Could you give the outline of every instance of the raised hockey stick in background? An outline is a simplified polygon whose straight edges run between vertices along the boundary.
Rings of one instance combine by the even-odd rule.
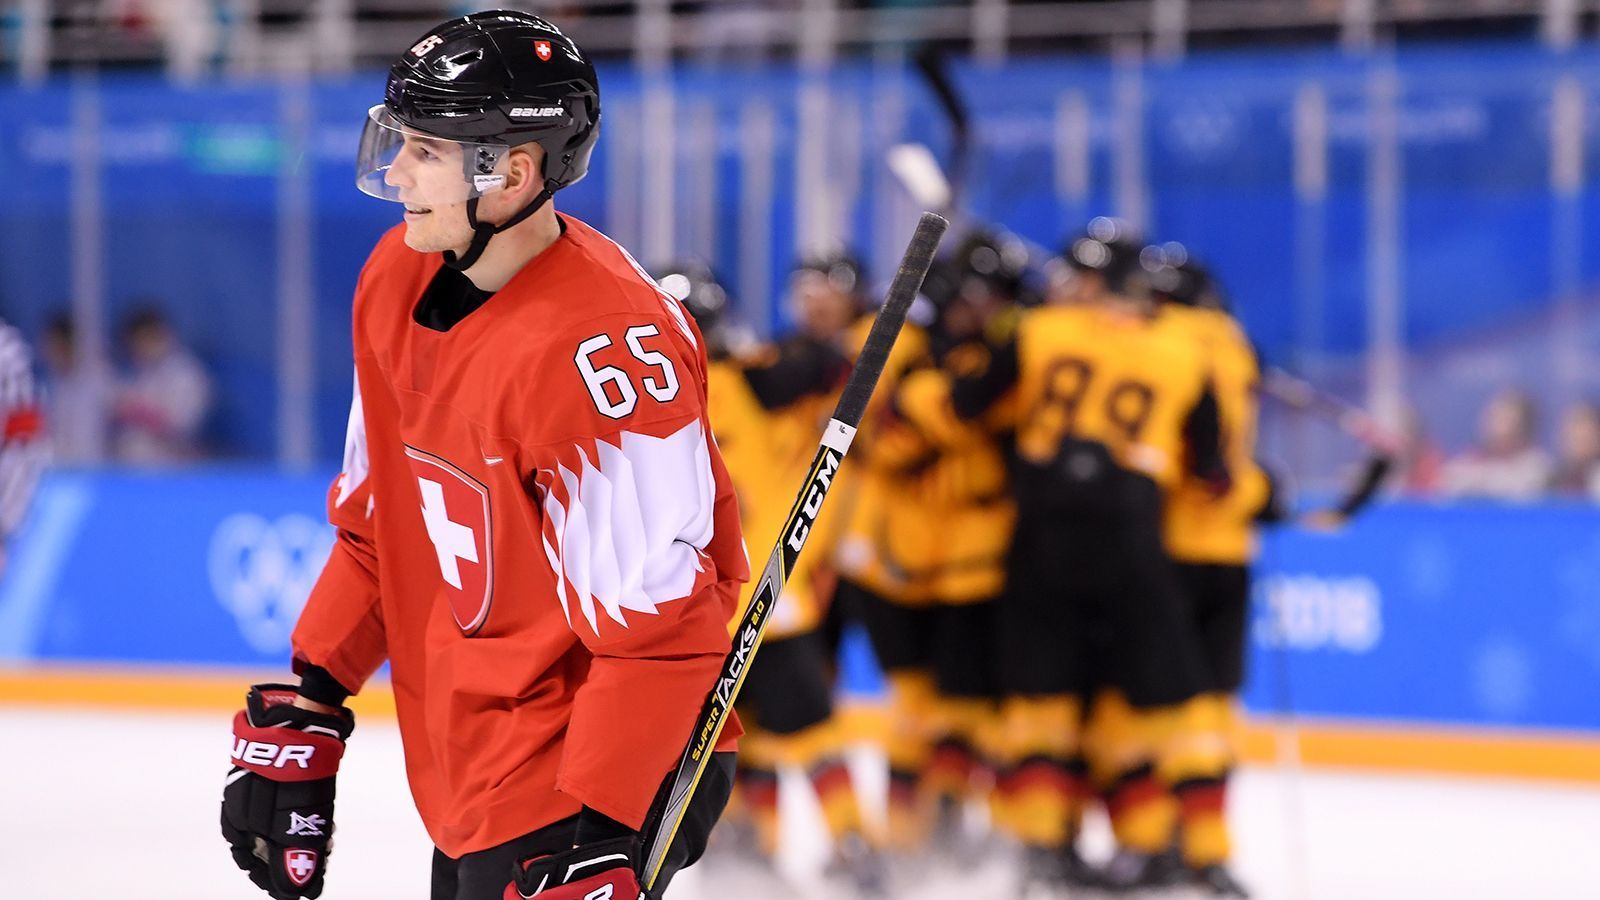
[[[1385,427],[1371,414],[1354,404],[1320,390],[1309,382],[1277,367],[1268,366],[1263,370],[1260,385],[1260,391],[1295,410],[1317,415],[1330,421],[1347,434],[1377,453],[1390,457],[1398,456],[1403,450],[1404,442],[1400,435]]]
[[[955,189],[951,199],[951,206],[961,206],[961,191],[968,183],[972,146],[972,133],[967,106],[958,92],[946,66],[946,56],[931,48],[925,48],[915,55],[913,61],[949,121],[952,140],[952,163],[949,169],[951,183]]]
[[[928,145],[914,142],[901,143],[890,148],[886,156],[886,162],[892,173],[917,203],[949,218],[958,227],[988,227],[988,223],[970,214],[964,204],[971,169],[974,135],[968,110],[945,64],[945,57],[936,51],[924,50],[914,57],[914,64],[948,121],[952,140],[951,161],[948,167],[942,166]],[[1030,264],[1041,266],[1057,254],[1021,235],[1006,230],[1007,235],[1026,247]]]
[[[948,222],[936,213],[923,213],[882,306],[845,385],[805,481],[795,499],[776,546],[772,549],[751,601],[734,633],[734,644],[694,726],[674,776],[658,820],[647,823],[644,838],[645,853],[642,885],[652,891],[691,799],[703,775],[757,651],[773,609],[807,539],[906,318],[907,313],[928,272]]]
[[[1278,367],[1264,369],[1258,390],[1296,411],[1326,419],[1372,450],[1338,504],[1303,517],[1302,524],[1319,529],[1335,528],[1365,508],[1377,495],[1403,449],[1403,440],[1364,410],[1323,391]],[[947,172],[927,145],[916,143],[897,144],[887,152],[886,162],[893,175],[919,204],[942,213],[960,225],[979,228],[988,225],[962,208],[961,196],[971,157],[973,132],[967,110],[939,56],[924,52],[916,57],[916,66],[949,121],[953,140],[952,163]],[[1031,266],[1042,269],[1055,254],[1033,241],[1010,231],[1006,233],[1026,249]]]
[[[1337,503],[1328,509],[1314,511],[1301,517],[1300,524],[1315,530],[1337,529],[1355,516],[1375,499],[1404,450],[1404,438],[1386,427],[1364,409],[1317,388],[1309,382],[1276,367],[1268,366],[1262,372],[1259,391],[1298,412],[1314,415],[1327,420],[1368,448],[1369,452],[1352,482]]]

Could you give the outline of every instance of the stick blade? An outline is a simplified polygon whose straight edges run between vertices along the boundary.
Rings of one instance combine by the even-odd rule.
[[[886,161],[892,173],[919,205],[932,210],[949,210],[953,196],[951,184],[930,149],[925,145],[918,143],[901,143],[889,149]]]

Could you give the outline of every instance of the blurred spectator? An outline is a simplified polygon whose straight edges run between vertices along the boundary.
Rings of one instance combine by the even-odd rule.
[[[120,332],[121,348],[129,364],[128,376],[119,390],[114,409],[114,450],[119,461],[137,464],[159,464],[185,461],[200,457],[200,433],[211,404],[211,381],[195,354],[182,345],[166,316],[151,307],[132,313],[124,322]]]
[[[753,62],[769,57],[771,49],[786,37],[779,32],[784,21],[773,13],[795,11],[799,4],[791,0],[709,0],[694,21],[697,32],[695,44],[697,54],[707,61],[734,60]]]
[[[1545,489],[1550,477],[1549,456],[1535,444],[1536,412],[1533,400],[1523,391],[1508,388],[1493,396],[1479,415],[1479,444],[1468,452],[1449,461],[1443,470],[1443,486],[1446,493],[1456,496],[1514,500],[1526,500],[1538,497]]]
[[[1445,461],[1444,453],[1428,434],[1420,415],[1415,408],[1407,408],[1404,413],[1402,437],[1404,441],[1394,482],[1403,494],[1425,496],[1437,493],[1441,486]]]
[[[1600,407],[1588,402],[1580,402],[1568,408],[1563,416],[1558,437],[1557,459],[1548,484],[1549,491],[1554,494],[1569,497],[1583,497],[1600,496],[1596,491],[1600,486]]]
[[[59,464],[81,465],[102,462],[106,453],[104,444],[109,416],[111,390],[105,378],[98,376],[87,362],[72,319],[68,313],[57,313],[46,322],[41,341],[41,354],[44,365],[43,401],[50,427],[53,459]]]

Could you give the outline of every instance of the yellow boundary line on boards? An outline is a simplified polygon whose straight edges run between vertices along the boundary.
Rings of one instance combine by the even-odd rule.
[[[296,682],[287,669],[277,671],[240,669],[202,671],[154,668],[73,668],[39,667],[22,669],[0,669],[0,704],[58,707],[83,707],[169,711],[213,710],[227,712],[242,708],[250,684],[266,682]],[[374,683],[349,703],[359,716],[395,717],[394,699],[386,683]]]
[[[1309,766],[1332,766],[1489,776],[1503,776],[1600,783],[1600,734],[1475,729],[1443,726],[1419,727],[1314,718],[1296,720],[1291,729],[1262,718],[1247,722],[1241,736],[1241,757],[1249,763],[1282,764],[1285,753],[1297,753],[1300,762]],[[292,679],[284,672],[134,668],[105,669],[52,667],[0,670],[0,705],[189,711],[210,710],[226,713],[239,708],[251,682]],[[842,711],[847,732],[862,740],[881,740],[888,727],[881,707],[870,703],[847,703]],[[386,683],[374,683],[349,703],[360,717],[394,718],[394,701]]]

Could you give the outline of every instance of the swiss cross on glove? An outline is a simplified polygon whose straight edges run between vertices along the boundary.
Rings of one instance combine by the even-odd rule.
[[[645,895],[639,884],[634,864],[638,840],[635,835],[590,844],[557,854],[524,859],[518,863],[512,883],[506,887],[503,900],[643,900]]]
[[[235,716],[232,762],[224,791],[220,826],[237,865],[248,873],[252,881],[276,900],[315,898],[321,894],[332,832],[335,778],[345,744],[354,726],[352,713],[341,709],[336,714],[319,713],[294,706],[295,687],[271,684],[252,687],[245,708]]]

